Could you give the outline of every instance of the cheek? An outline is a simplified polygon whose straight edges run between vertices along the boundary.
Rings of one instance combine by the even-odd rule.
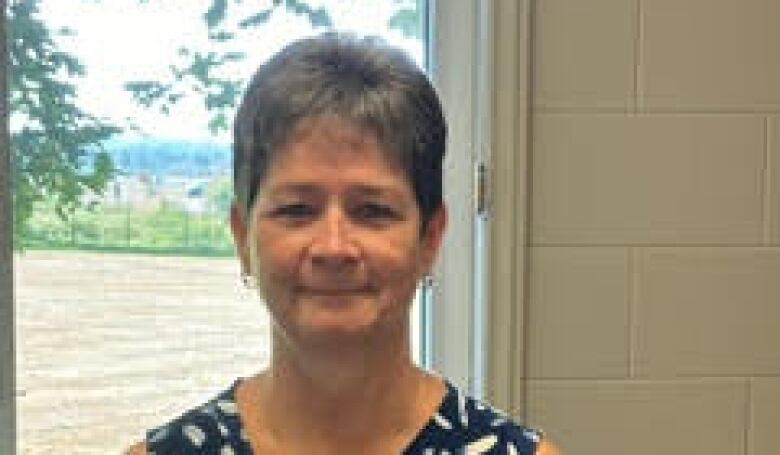
[[[251,257],[251,264],[253,273],[257,278],[262,289],[266,293],[280,287],[295,277],[297,260],[294,248],[282,239],[272,235],[272,233],[262,229],[258,229],[257,234],[253,238]]]
[[[414,288],[420,276],[421,264],[421,258],[419,249],[414,245],[405,244],[403,245],[391,245],[386,249],[386,253],[380,257],[383,259],[376,261],[373,265],[373,270],[376,275],[384,284],[391,285],[388,291],[395,293],[408,293],[410,288]]]

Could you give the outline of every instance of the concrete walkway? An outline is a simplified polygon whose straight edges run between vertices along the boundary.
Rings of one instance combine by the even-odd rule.
[[[235,377],[248,375],[268,364],[269,319],[260,301],[239,283],[237,260],[71,252],[33,252],[17,256],[15,264],[16,281],[17,377],[20,450],[25,454],[73,453],[84,454],[120,453],[122,449],[142,436],[144,430],[161,423],[227,387]]]

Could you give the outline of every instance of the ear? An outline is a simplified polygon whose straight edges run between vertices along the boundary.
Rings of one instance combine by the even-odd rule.
[[[230,224],[236,250],[238,256],[240,261],[242,274],[251,272],[250,261],[250,255],[247,238],[248,234],[248,215],[245,209],[234,201],[230,210]]]
[[[446,205],[443,202],[435,211],[429,220],[425,231],[423,231],[421,240],[422,248],[422,264],[423,268],[422,272],[426,273],[430,272],[439,253],[448,222],[448,213]]]

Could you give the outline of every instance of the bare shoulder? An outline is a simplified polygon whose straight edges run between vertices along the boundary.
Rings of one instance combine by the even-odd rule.
[[[125,455],[145,455],[147,454],[146,445],[145,443],[141,442],[130,447],[125,453]]]
[[[542,440],[539,444],[536,451],[536,455],[563,455],[560,451],[554,444],[547,440]]]

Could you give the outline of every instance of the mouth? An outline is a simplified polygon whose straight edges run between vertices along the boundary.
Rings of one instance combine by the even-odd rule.
[[[336,297],[365,295],[371,293],[371,289],[367,287],[351,288],[314,288],[302,287],[297,289],[298,293],[304,295],[331,297]]]

